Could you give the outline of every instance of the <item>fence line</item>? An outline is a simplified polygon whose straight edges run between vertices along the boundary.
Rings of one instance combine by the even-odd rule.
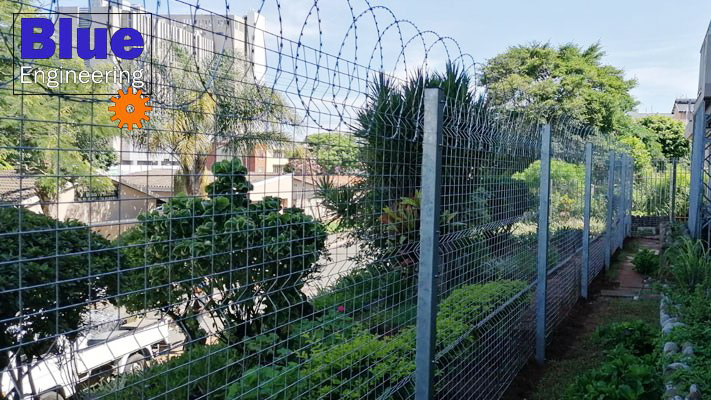
[[[181,0],[134,6],[114,1],[50,5],[12,0],[0,16],[0,30],[7,46],[0,49],[0,69],[12,78],[0,85],[0,361],[2,394],[7,397],[283,399],[340,398],[499,398],[531,356],[543,363],[551,336],[627,236],[641,203],[630,159],[612,140],[572,120],[533,121],[489,105],[477,81],[477,64],[453,40],[419,28],[383,7],[356,1],[302,4],[256,1],[257,14],[235,15],[228,5],[219,11]],[[20,12],[71,20],[76,27],[139,29],[145,39],[145,52],[134,61],[106,58],[106,63],[54,57],[40,60],[20,59]],[[151,120],[125,126],[112,119],[110,96],[138,96],[138,82],[79,84],[22,83],[19,72],[24,65],[36,71],[54,68],[72,72],[143,71]],[[683,191],[670,189],[678,204]]]

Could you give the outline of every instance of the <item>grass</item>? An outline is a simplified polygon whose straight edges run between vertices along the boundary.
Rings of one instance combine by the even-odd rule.
[[[546,368],[532,395],[532,400],[550,400],[561,399],[567,385],[574,380],[576,376],[599,365],[604,359],[597,345],[593,343],[592,336],[597,327],[612,323],[636,320],[643,320],[654,327],[658,326],[658,299],[649,299],[635,300],[623,298],[604,298],[600,297],[593,303],[591,313],[582,317],[581,334],[569,347],[560,358],[548,360]]]

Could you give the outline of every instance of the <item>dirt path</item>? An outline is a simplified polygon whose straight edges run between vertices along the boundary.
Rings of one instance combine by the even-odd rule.
[[[625,248],[616,254],[609,272],[601,274],[591,285],[589,300],[577,302],[569,316],[556,331],[547,349],[547,361],[545,367],[539,367],[532,361],[525,367],[502,398],[506,400],[550,400],[561,399],[566,386],[579,374],[599,364],[603,358],[591,338],[598,326],[624,321],[643,320],[651,324],[658,324],[658,299],[645,284],[644,277],[634,271],[631,260],[641,247],[659,250],[657,239],[633,238],[626,241]]]

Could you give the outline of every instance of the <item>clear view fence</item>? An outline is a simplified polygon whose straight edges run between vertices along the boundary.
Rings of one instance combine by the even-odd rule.
[[[689,160],[638,160],[633,147],[563,114],[548,120],[503,109],[481,92],[480,66],[451,39],[419,28],[382,7],[344,1],[307,4],[299,21],[277,2],[257,2],[248,14],[182,1],[137,6],[104,0],[62,4],[10,0],[0,5],[0,27],[5,44],[0,50],[3,84],[0,95],[0,385],[6,398],[177,399],[384,399],[388,398],[495,399],[501,396],[530,358],[543,362],[550,337],[630,234],[654,230],[662,221],[687,219],[689,206]],[[34,37],[22,33],[22,18],[47,18],[56,28],[57,52],[48,58],[30,59],[20,50]],[[124,27],[140,32],[143,52],[135,58],[121,58],[111,36]],[[338,9],[343,22],[339,34],[321,28],[321,7]],[[79,29],[107,29],[106,39],[93,31],[91,49],[106,45],[107,57],[84,58],[89,50]]]

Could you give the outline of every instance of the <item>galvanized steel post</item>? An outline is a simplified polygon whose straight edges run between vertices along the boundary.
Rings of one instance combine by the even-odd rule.
[[[613,241],[612,232],[613,228],[612,219],[613,206],[614,184],[615,151],[612,151],[609,156],[608,174],[607,203],[606,229],[605,234],[606,253],[605,258],[605,265],[606,269],[609,269],[611,262],[611,257],[613,250],[612,246]]]
[[[676,201],[677,179],[677,173],[678,159],[674,158],[672,161],[672,176],[670,180],[671,181],[670,186],[671,184],[670,191],[670,213],[669,217],[670,219],[670,223],[674,223],[675,219]]]
[[[699,239],[701,232],[701,210],[703,187],[703,167],[705,148],[705,128],[706,122],[705,109],[706,105],[705,101],[701,101],[696,110],[694,117],[692,150],[691,157],[691,165],[690,188],[688,229],[692,238]]]
[[[588,142],[585,146],[585,164],[584,201],[583,219],[582,256],[582,263],[580,285],[581,296],[586,299],[588,298],[589,261],[590,225],[591,201],[591,196],[592,190],[591,186],[592,164],[592,143]]]
[[[436,280],[439,258],[438,250],[441,190],[441,154],[443,111],[443,97],[442,90],[438,88],[426,88],[425,93],[424,135],[423,139],[420,239],[420,255],[418,285],[416,352],[416,375],[415,380],[416,400],[428,400],[433,398],[433,361],[435,352],[437,300],[437,291]]]
[[[622,247],[626,231],[625,224],[626,219],[625,214],[626,205],[627,175],[628,168],[627,167],[627,154],[622,154],[620,158],[620,189],[618,202],[617,225],[617,242],[615,248],[620,248]]]
[[[546,318],[547,270],[548,259],[547,255],[548,245],[550,201],[551,134],[551,129],[550,125],[546,125],[542,128],[541,135],[542,139],[541,150],[541,162],[540,175],[539,198],[538,235],[537,262],[536,316],[536,351],[535,355],[536,361],[542,365],[545,360]]]
[[[631,214],[633,206],[634,179],[634,172],[635,174],[634,166],[634,160],[630,155],[628,158],[628,192],[626,202],[627,200],[627,208],[625,216],[627,224],[626,236],[631,236],[632,222]]]

